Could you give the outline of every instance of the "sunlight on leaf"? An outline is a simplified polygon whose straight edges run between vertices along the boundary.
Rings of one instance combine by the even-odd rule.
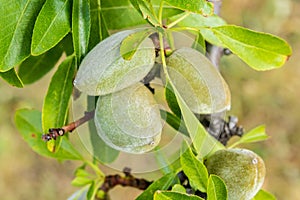
[[[198,160],[191,150],[188,146],[186,142],[184,142],[183,145],[182,150],[182,154],[180,158],[181,165],[184,173],[185,173],[189,180],[190,185],[196,190],[200,190],[202,192],[206,192],[207,185],[208,179],[208,173],[206,168],[202,161]]]
[[[244,134],[240,139],[229,147],[230,148],[232,148],[240,144],[247,143],[251,143],[256,142],[263,141],[269,138],[265,131],[265,125],[261,125],[257,127]]]
[[[47,0],[40,12],[37,18],[34,28],[32,37],[31,52],[34,55],[39,55],[45,52],[53,47],[66,36],[71,29],[71,18],[70,20],[71,12],[71,0]]]
[[[79,64],[82,59],[82,57],[86,55],[88,48],[90,32],[91,23],[90,14],[90,8],[89,1],[83,0],[73,0],[72,17],[72,29],[73,43],[75,52],[77,59],[77,63]]]
[[[40,10],[45,0],[37,0],[33,1],[29,0],[9,1],[5,0],[0,0],[0,25],[1,29],[0,34],[0,72],[9,70],[19,64],[24,60],[30,55],[30,50],[32,31],[35,23],[36,17]]]
[[[264,190],[260,190],[255,196],[252,200],[276,200],[276,197],[272,194]]]
[[[280,38],[270,34],[254,31],[242,27],[231,25],[216,27],[211,28],[217,38],[222,42],[225,47],[230,49],[231,51],[239,57],[251,67],[257,70],[269,70],[281,67],[287,60],[292,53],[291,47],[287,43],[287,42]]]
[[[216,175],[211,174],[208,180],[207,195],[208,196],[207,200],[226,200],[227,198],[227,191],[226,186],[224,182],[221,178]]]
[[[43,130],[45,133],[51,128],[55,128],[62,127],[66,122],[68,114],[69,102],[73,87],[72,81],[75,73],[75,66],[74,57],[72,56],[66,59],[60,66],[52,78],[49,86],[47,94],[44,101],[43,107],[43,111],[42,120]],[[55,140],[48,141],[50,151],[57,151],[61,143],[62,137],[60,137]]]
[[[208,16],[213,14],[213,4],[204,0],[192,0],[188,1],[182,0],[165,0],[165,2],[172,6],[173,6],[182,10],[192,12],[201,14],[204,16]]]

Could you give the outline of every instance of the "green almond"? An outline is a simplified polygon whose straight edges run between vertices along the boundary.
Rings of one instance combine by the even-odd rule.
[[[141,83],[137,83],[121,91],[99,97],[96,108],[95,119],[95,123],[99,136],[110,146],[118,150],[133,153],[143,153],[151,150],[159,144],[162,129],[162,125],[158,106],[151,92]]]
[[[154,46],[151,40],[147,38],[140,44],[132,58],[129,60],[125,60],[120,53],[120,47],[123,40],[131,34],[142,30],[144,29],[137,29],[133,30],[128,30],[119,32],[107,38],[94,47],[83,60],[80,66],[73,84],[81,91],[94,96],[103,95],[119,91],[136,83],[146,76],[153,66],[155,59],[155,51]]]
[[[249,150],[243,149],[227,149],[223,150],[219,150],[209,157],[205,163],[207,167],[209,174],[213,174],[217,175],[223,179],[227,187],[228,193],[228,199],[233,200],[248,200],[252,199],[262,186],[264,181],[265,173],[265,167],[264,162],[258,155],[253,152]]]
[[[210,61],[202,54],[196,50],[189,48],[182,48],[175,51],[171,56],[167,58],[167,65],[168,71],[170,78],[178,91],[185,101],[190,109],[195,113],[209,114],[219,112],[230,109],[230,92],[228,87],[226,83],[220,74]]]

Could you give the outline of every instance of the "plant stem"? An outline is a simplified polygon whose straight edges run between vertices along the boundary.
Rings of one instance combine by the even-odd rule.
[[[161,25],[162,27],[163,22],[162,24],[162,20],[163,8],[164,1],[161,1],[159,9],[158,18],[159,22]]]
[[[94,116],[95,110],[89,112],[85,112],[83,117],[77,120],[76,121],[64,126],[60,128],[50,128],[48,133],[42,135],[42,139],[45,141],[48,141],[54,139],[54,141],[57,137],[62,136],[65,134],[65,133],[74,131],[76,128],[93,118]]]

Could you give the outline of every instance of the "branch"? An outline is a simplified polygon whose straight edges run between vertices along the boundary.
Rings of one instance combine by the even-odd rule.
[[[42,135],[42,140],[47,141],[52,140],[52,139],[56,140],[57,137],[65,135],[67,132],[71,132],[75,130],[76,128],[93,118],[94,116],[95,111],[93,110],[94,111],[86,112],[85,111],[84,116],[76,121],[64,126],[60,128],[50,128],[48,133]]]
[[[107,194],[109,190],[113,189],[115,186],[119,185],[125,187],[133,187],[142,190],[144,190],[150,186],[153,182],[154,181],[148,181],[145,179],[135,178],[131,173],[131,169],[126,167],[123,170],[123,174],[124,172],[125,176],[115,175],[109,175],[105,177],[105,180],[103,184],[99,189],[100,190]]]

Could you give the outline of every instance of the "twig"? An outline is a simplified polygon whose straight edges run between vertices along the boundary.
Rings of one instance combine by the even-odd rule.
[[[123,172],[125,176],[115,175],[109,175],[105,177],[105,180],[103,184],[99,189],[106,193],[113,188],[118,185],[125,187],[133,187],[142,190],[144,190],[150,186],[153,182],[145,179],[135,178],[131,173],[131,169],[129,168],[125,168],[124,167]]]
[[[48,133],[42,135],[42,140],[47,141],[52,140],[52,139],[56,140],[57,137],[62,136],[65,134],[65,133],[74,131],[75,129],[84,123],[88,121],[94,117],[94,115],[95,111],[93,110],[94,111],[86,112],[85,111],[84,116],[76,121],[64,126],[60,128],[50,128]]]

